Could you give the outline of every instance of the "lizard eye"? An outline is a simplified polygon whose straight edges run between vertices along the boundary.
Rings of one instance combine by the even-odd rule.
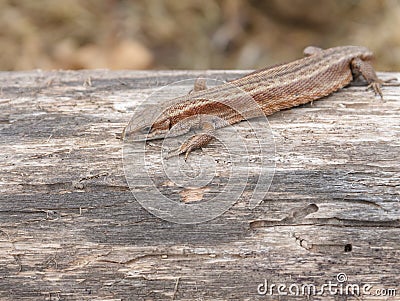
[[[142,129],[143,133],[149,133],[151,130],[151,126],[147,126]]]

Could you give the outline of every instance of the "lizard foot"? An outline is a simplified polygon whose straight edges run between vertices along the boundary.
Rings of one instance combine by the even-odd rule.
[[[381,99],[383,99],[383,95],[382,92],[381,87],[383,83],[381,80],[379,80],[377,81],[372,82],[367,86],[366,90],[370,89],[371,88],[372,88],[375,94],[376,95],[380,95]]]
[[[206,133],[201,133],[193,136],[188,139],[177,149],[169,153],[165,158],[167,159],[174,156],[178,156],[184,153],[185,153],[185,161],[187,161],[188,155],[194,150],[202,147],[206,145],[211,142],[214,138],[215,137],[211,135]]]
[[[206,80],[206,79],[201,78],[197,78],[195,81],[193,89],[190,92],[189,90],[189,94],[194,93],[192,92],[202,91],[207,89]]]
[[[383,98],[381,87],[384,86],[399,86],[400,84],[397,80],[397,78],[388,78],[390,79],[382,80],[380,79],[372,82],[368,85],[366,89],[368,90],[368,89],[372,88],[375,93],[375,95],[380,95],[381,98]]]

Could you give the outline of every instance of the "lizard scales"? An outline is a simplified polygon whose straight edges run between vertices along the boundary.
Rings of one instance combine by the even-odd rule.
[[[306,57],[286,64],[281,64],[253,72],[243,77],[221,85],[207,89],[200,90],[173,100],[174,105],[169,107],[150,125],[133,128],[125,128],[124,137],[146,132],[146,140],[162,138],[176,124],[189,117],[201,114],[217,116],[229,124],[233,124],[245,119],[259,116],[261,111],[266,115],[270,115],[280,110],[300,105],[326,96],[348,85],[353,79],[362,75],[368,84],[374,89],[375,93],[382,95],[380,87],[383,82],[378,79],[370,62],[373,57],[373,53],[365,47],[355,46],[342,46],[323,50],[319,48],[309,47],[305,49]],[[194,149],[208,144],[211,140],[210,133],[199,134],[182,146],[179,153],[189,152]],[[213,124],[213,128],[218,128],[226,125]],[[246,95],[255,100],[251,102],[246,100]]]

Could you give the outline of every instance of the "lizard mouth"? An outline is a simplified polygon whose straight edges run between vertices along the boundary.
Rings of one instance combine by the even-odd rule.
[[[129,123],[124,129],[122,135],[123,140],[128,141],[145,141],[151,139],[150,136],[151,126],[135,127],[133,127],[133,124]]]
[[[168,132],[168,130],[166,131],[162,129],[160,130],[155,129],[151,126],[134,127],[133,128],[131,123],[129,123],[125,128],[123,132],[122,136],[125,141],[144,141],[148,140],[161,139],[165,138]]]

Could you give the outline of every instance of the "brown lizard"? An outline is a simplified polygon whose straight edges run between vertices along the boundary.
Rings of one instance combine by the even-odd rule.
[[[261,114],[270,115],[280,110],[289,108],[322,98],[346,86],[352,81],[360,77],[364,79],[370,88],[382,98],[381,86],[392,79],[383,81],[378,78],[370,62],[373,57],[373,53],[365,47],[353,46],[345,46],[325,49],[309,46],[304,51],[305,57],[289,63],[281,64],[253,72],[243,77],[221,85],[207,89],[204,81],[197,81],[193,90],[187,95],[174,99],[175,104],[165,109],[159,117],[151,124],[145,124],[133,127],[129,125],[124,129],[123,137],[135,140],[148,140],[164,138],[173,126],[179,124],[179,128],[174,135],[175,136],[189,132],[193,127],[201,127],[204,131],[189,138],[171,155],[179,155],[185,153],[185,161],[192,150],[205,146],[214,139],[213,131],[230,124],[234,124],[248,118],[257,117]],[[204,120],[195,116],[209,115],[219,117],[215,120]],[[255,100],[249,103],[243,96],[243,92]],[[240,89],[231,88],[236,87]]]

